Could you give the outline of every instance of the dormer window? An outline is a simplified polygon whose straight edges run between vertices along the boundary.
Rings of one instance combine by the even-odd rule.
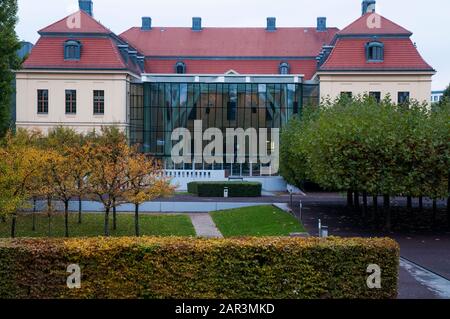
[[[185,74],[186,72],[186,66],[184,62],[177,62],[175,66],[175,72],[178,74]]]
[[[370,42],[366,44],[366,56],[367,62],[383,62],[384,60],[384,44],[380,42],[374,41],[375,42]]]
[[[282,62],[279,67],[279,73],[283,75],[289,74],[290,70],[290,67],[289,63],[286,62]]]
[[[78,41],[74,40],[70,40],[65,42],[64,47],[64,59],[67,60],[80,60],[81,52],[81,43]]]

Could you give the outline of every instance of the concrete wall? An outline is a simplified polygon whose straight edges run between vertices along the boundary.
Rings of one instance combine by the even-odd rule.
[[[321,98],[329,97],[333,99],[340,96],[341,92],[352,92],[354,96],[372,91],[381,92],[382,100],[389,92],[393,102],[397,103],[398,96],[398,92],[410,92],[410,98],[429,103],[431,90],[432,73],[425,74],[399,73],[372,73],[368,74],[360,73],[323,73],[319,73],[320,87],[320,92]]]
[[[49,129],[61,125],[71,127],[80,132],[86,132],[101,128],[102,126],[115,125],[124,129],[129,126],[129,116],[127,92],[127,85],[131,78],[127,73],[108,73],[100,70],[94,74],[84,72],[43,72],[21,71],[16,74],[17,84],[17,115],[16,124],[18,128],[37,128],[45,132]],[[37,114],[37,89],[49,89],[49,114]],[[105,115],[93,115],[93,90],[105,90]],[[77,91],[77,114],[65,114],[65,89],[73,89]]]

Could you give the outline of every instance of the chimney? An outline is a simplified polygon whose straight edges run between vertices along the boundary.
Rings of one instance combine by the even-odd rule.
[[[269,31],[276,31],[276,18],[274,17],[268,17],[267,20],[267,26],[266,30]]]
[[[363,0],[362,5],[362,15],[364,15],[368,13],[375,13],[376,11],[376,1],[374,0]]]
[[[192,30],[195,31],[201,31],[202,29],[202,21],[201,17],[193,17],[192,20]]]
[[[93,16],[93,1],[91,0],[79,0],[79,6],[80,10],[81,10],[85,12],[91,16]]]
[[[327,31],[327,18],[325,17],[318,17],[317,20],[317,31],[322,32]]]
[[[142,17],[142,25],[141,30],[146,31],[147,31],[151,30],[152,26],[152,21],[151,17]]]

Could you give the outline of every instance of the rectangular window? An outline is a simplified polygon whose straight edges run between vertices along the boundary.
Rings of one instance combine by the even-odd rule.
[[[405,104],[409,102],[410,96],[410,92],[398,92],[398,104]]]
[[[38,90],[37,93],[37,110],[38,114],[48,114],[48,103],[49,99],[48,94],[48,90]]]
[[[197,118],[197,103],[194,103],[194,104],[191,111],[190,112],[188,118],[190,120],[196,120]]]
[[[345,97],[349,99],[351,99],[353,95],[352,96],[352,92],[342,92],[340,93],[341,97],[341,98]]]
[[[373,97],[377,103],[380,103],[381,101],[381,92],[369,92],[369,96]]]
[[[299,112],[299,102],[294,102],[293,107],[293,114],[298,114]]]
[[[67,90],[65,91],[66,107],[66,114],[76,114],[76,90]]]
[[[227,119],[228,121],[232,121],[236,120],[236,113],[237,103],[235,102],[228,102],[227,105]]]
[[[104,110],[104,90],[94,90],[93,93],[93,100],[94,106],[93,104],[94,114],[99,115],[103,115],[105,111]]]

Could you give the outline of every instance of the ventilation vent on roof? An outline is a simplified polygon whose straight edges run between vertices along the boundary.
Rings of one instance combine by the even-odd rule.
[[[269,31],[276,31],[276,18],[274,17],[268,17],[267,20],[267,26],[266,30]]]
[[[325,17],[318,17],[317,20],[317,31],[322,32],[327,30],[327,18]]]
[[[192,22],[192,30],[195,31],[201,31],[202,29],[202,19],[199,17],[193,17]]]
[[[146,31],[151,30],[152,20],[150,17],[142,17],[142,25],[141,30],[142,30]]]
[[[374,13],[376,10],[376,1],[374,0],[364,0],[362,3],[362,15],[364,15],[367,13]]]
[[[92,0],[79,0],[79,6],[80,10],[81,10],[85,12],[91,16],[93,16],[93,4]]]

